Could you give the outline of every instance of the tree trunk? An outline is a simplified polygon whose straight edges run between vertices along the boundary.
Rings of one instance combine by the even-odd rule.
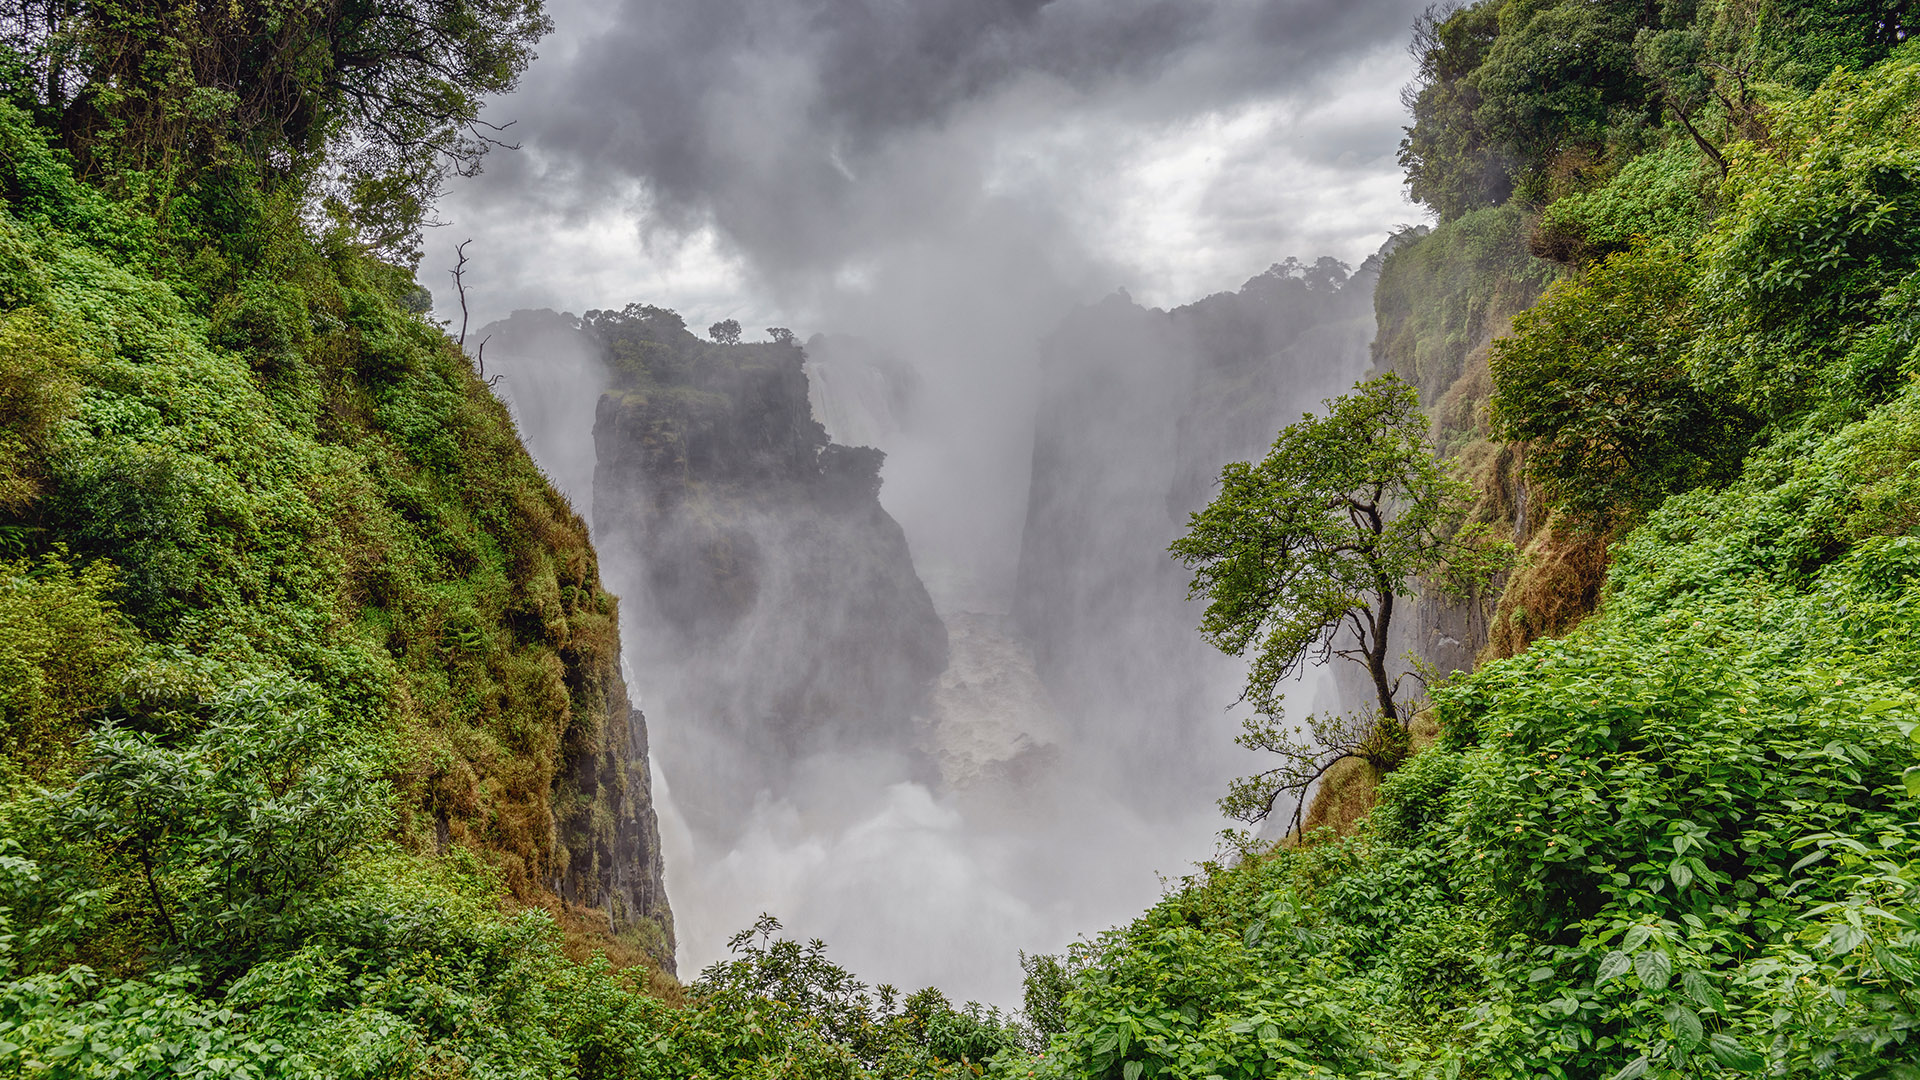
[[[1397,721],[1398,715],[1387,673],[1388,645],[1395,597],[1391,582],[1382,574],[1376,579],[1380,598],[1378,618],[1375,622],[1374,639],[1367,650],[1368,666],[1377,692],[1382,718]]]

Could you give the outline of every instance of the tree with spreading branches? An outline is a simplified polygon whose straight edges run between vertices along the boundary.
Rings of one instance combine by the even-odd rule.
[[[1221,806],[1229,815],[1254,823],[1269,815],[1283,793],[1300,797],[1338,761],[1355,756],[1388,768],[1406,753],[1409,717],[1388,649],[1399,603],[1423,579],[1455,595],[1474,595],[1508,564],[1512,547],[1491,537],[1486,526],[1467,522],[1472,486],[1450,475],[1432,449],[1414,388],[1389,374],[1326,403],[1326,416],[1308,416],[1281,432],[1263,461],[1230,463],[1222,470],[1219,493],[1207,507],[1191,515],[1189,532],[1170,549],[1193,573],[1189,596],[1208,600],[1200,630],[1206,640],[1230,655],[1254,657],[1241,700],[1256,710],[1239,739],[1243,746],[1280,755],[1279,766],[1235,783]],[[1307,726],[1284,726],[1280,687],[1310,664],[1325,664],[1338,657],[1364,666],[1376,696],[1375,707],[1349,716],[1307,717]]]
[[[148,190],[212,172],[234,171],[269,188],[291,183],[306,189],[375,249],[402,262],[417,256],[417,233],[448,175],[472,175],[489,148],[508,144],[502,127],[480,117],[485,98],[512,91],[539,38],[552,27],[538,0],[17,0],[0,0],[0,97],[29,111],[61,140],[87,174],[125,173],[145,175]]]

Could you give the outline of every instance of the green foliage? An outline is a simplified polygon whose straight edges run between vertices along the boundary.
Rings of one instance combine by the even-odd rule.
[[[116,584],[112,567],[97,561],[77,571],[56,552],[36,562],[21,560],[0,562],[0,754],[44,775],[58,772],[74,740],[71,718],[95,715],[119,688],[119,676],[133,653],[132,639],[109,598]]]
[[[1536,255],[1574,266],[1630,249],[1638,239],[1649,238],[1688,248],[1705,229],[1707,201],[1702,197],[1710,171],[1703,169],[1703,159],[1694,148],[1677,141],[1664,148],[1635,157],[1602,187],[1569,195],[1552,203],[1544,212],[1531,244]]]
[[[238,292],[215,308],[209,335],[210,344],[244,354],[256,367],[282,370],[301,359],[306,344],[311,340],[312,330],[305,297],[297,287],[289,283],[255,279],[245,283]]]
[[[1850,71],[1862,71],[1882,60],[1913,34],[1911,12],[1900,3],[1883,0],[1798,0],[1769,7],[1755,30],[1760,72],[1773,81],[1806,90],[1815,88],[1838,68]]]
[[[1914,381],[1916,246],[1910,237],[1915,84],[1902,11],[1869,5],[1683,4],[1623,9],[1509,2],[1438,14],[1415,30],[1424,61],[1407,155],[1416,195],[1442,211],[1442,225],[1391,254],[1380,282],[1378,366],[1415,378],[1431,396],[1471,381],[1470,355],[1547,275],[1511,255],[1526,218],[1475,171],[1512,152],[1522,200],[1547,205],[1534,249],[1585,272],[1554,287],[1491,352],[1496,435],[1526,440],[1534,477],[1552,501],[1596,518],[1625,509],[1640,525],[1615,541],[1603,609],[1563,640],[1544,640],[1432,692],[1442,736],[1387,776],[1361,829],[1203,869],[1138,921],[1079,951],[1061,1000],[1067,1017],[1038,1074],[1106,1078],[1206,1075],[1631,1078],[1755,1075],[1895,1078],[1920,1075],[1920,745],[1920,642],[1919,385]],[[1721,159],[1728,177],[1718,193],[1701,181]]]
[[[618,680],[616,618],[580,521],[526,458],[505,411],[419,307],[411,274],[373,259],[342,230],[313,234],[297,197],[263,194],[238,172],[207,171],[163,219],[124,171],[89,187],[18,108],[0,111],[0,611],[0,1073],[69,1076],[662,1075],[640,1063],[675,1011],[612,970],[567,961],[549,920],[504,910],[555,900],[549,890],[617,827],[608,806],[628,767],[628,711]],[[613,1059],[595,1048],[608,1031],[632,1039]],[[668,934],[617,922],[669,954]]]
[[[0,180],[11,197],[0,217],[0,450],[9,472],[0,530],[0,1073],[51,1076],[809,1078],[969,1076],[1033,1038],[994,1012],[927,992],[877,999],[820,952],[764,937],[673,1005],[656,995],[679,990],[660,974],[567,958],[607,940],[671,955],[670,915],[565,909],[563,924],[617,924],[608,938],[565,940],[539,904],[562,908],[554,886],[608,847],[630,758],[613,598],[603,591],[584,525],[532,466],[500,405],[423,311],[411,276],[370,258],[339,229],[312,236],[295,200],[238,187],[161,229],[140,205],[84,186],[17,110],[0,105]],[[791,339],[742,348],[741,360],[673,369],[687,341],[673,335],[658,367],[632,371],[642,393],[671,375],[720,380],[799,368]],[[876,453],[810,464],[846,484],[871,483]],[[608,323],[629,345],[647,342],[645,311]],[[661,332],[685,333],[671,313],[657,313]]]
[[[1897,389],[1909,347],[1913,288],[1906,280],[1920,267],[1920,237],[1912,226],[1920,209],[1915,170],[1920,136],[1920,59],[1906,49],[1862,75],[1837,73],[1804,101],[1783,104],[1770,113],[1771,148],[1745,147],[1731,154],[1724,212],[1702,244],[1700,343],[1693,365],[1694,379],[1707,390],[1733,394],[1757,416],[1787,419],[1824,400],[1839,400],[1854,408],[1886,399]]]
[[[1516,318],[1512,336],[1495,341],[1490,365],[1495,384],[1490,414],[1495,437],[1527,444],[1527,469],[1554,505],[1598,524],[1619,512],[1644,512],[1675,492],[1729,479],[1737,469],[1752,425],[1739,409],[1694,387],[1686,365],[1696,337],[1691,291],[1695,268],[1671,246],[1645,244],[1595,264],[1582,278],[1556,283],[1535,307]]]
[[[41,314],[27,309],[0,315],[0,511],[20,511],[32,504],[41,492],[43,466],[50,436],[66,418],[80,387],[73,374],[80,361],[72,343],[53,330]]]
[[[1686,145],[1725,170],[1723,151],[1734,142],[1764,138],[1771,100],[1811,90],[1838,68],[1857,73],[1890,56],[1911,33],[1907,11],[1897,3],[1841,3],[1822,0],[1727,0],[1655,4],[1589,3],[1576,0],[1485,0],[1468,6],[1430,10],[1414,27],[1413,51],[1421,68],[1405,96],[1414,119],[1400,150],[1411,195],[1448,221],[1505,201],[1513,192],[1531,206],[1542,206],[1603,181],[1642,152],[1665,145]],[[1566,247],[1563,235],[1548,250]]]
[[[1552,276],[1550,269],[1528,255],[1526,218],[1517,208],[1506,206],[1470,213],[1423,233],[1407,233],[1386,258],[1374,298],[1378,329],[1372,351],[1375,370],[1392,371],[1417,387],[1426,401],[1436,400],[1466,372],[1470,355],[1500,329],[1504,320],[1531,304]]]
[[[448,172],[473,172],[499,129],[478,120],[484,97],[512,90],[538,38],[551,27],[538,0],[389,0],[349,5],[303,0],[181,6],[155,2],[30,1],[13,5],[0,38],[0,82],[10,100],[33,111],[89,169],[117,173],[130,191],[144,192],[172,210],[219,212],[217,204],[263,182],[292,181],[297,188],[319,187],[333,210],[373,248],[403,259],[417,256],[417,230]]]
[[[1189,532],[1170,548],[1194,573],[1190,594],[1209,601],[1201,626],[1203,637],[1232,656],[1255,652],[1245,696],[1261,712],[1278,712],[1278,686],[1310,658],[1351,655],[1369,662],[1385,716],[1395,715],[1383,665],[1395,600],[1420,576],[1454,572],[1462,589],[1470,589],[1490,576],[1473,537],[1460,534],[1468,486],[1447,476],[1426,440],[1426,425],[1412,388],[1392,375],[1358,386],[1353,394],[1328,401],[1325,417],[1308,416],[1281,432],[1262,462],[1229,464],[1222,470],[1220,495],[1191,517]],[[1340,644],[1340,632],[1351,626],[1357,639],[1350,648]]]
[[[90,770],[79,778],[68,802],[69,828],[137,867],[153,911],[172,944],[215,968],[242,968],[267,944],[297,940],[305,904],[338,873],[344,860],[390,827],[392,793],[375,776],[380,754],[354,753],[352,733],[329,729],[311,688],[288,683],[256,682],[235,687],[215,698],[199,731],[154,734],[107,723],[89,740]]]
[[[1483,99],[1472,74],[1481,66],[1498,33],[1502,0],[1485,0],[1452,10],[1430,7],[1415,24],[1411,49],[1419,63],[1417,90],[1411,87],[1406,102],[1414,119],[1398,152],[1412,198],[1436,210],[1445,221],[1504,202],[1513,190],[1512,172],[1518,160],[1513,150],[1483,129],[1476,115]]]
[[[1642,106],[1648,92],[1635,61],[1632,42],[1647,16],[1647,5],[1623,0],[1506,0],[1498,12],[1498,33],[1471,77],[1483,98],[1474,119],[1492,137],[1516,147],[1524,161],[1538,168],[1569,145],[1601,143],[1609,127]]]
[[[1043,1043],[1066,1029],[1065,996],[1071,985],[1072,968],[1070,958],[1046,954],[1029,955],[1022,952],[1019,957],[1023,973],[1023,996],[1022,1013],[1035,1038]]]
[[[1512,551],[1465,522],[1471,486],[1448,475],[1433,454],[1414,388],[1389,374],[1328,403],[1325,417],[1308,416],[1281,432],[1262,462],[1229,464],[1221,471],[1220,492],[1206,508],[1191,515],[1189,532],[1169,548],[1194,574],[1188,594],[1209,601],[1199,630],[1208,641],[1233,656],[1255,653],[1243,696],[1265,720],[1248,720],[1241,744],[1280,755],[1282,765],[1234,785],[1221,807],[1230,815],[1254,822],[1267,816],[1280,792],[1303,792],[1336,761],[1353,755],[1388,766],[1405,753],[1406,721],[1395,698],[1399,681],[1387,666],[1395,606],[1422,577],[1458,595],[1472,595],[1503,568]],[[1309,662],[1323,663],[1335,656],[1365,665],[1377,695],[1378,713],[1369,710],[1353,721],[1315,721],[1312,739],[1303,741],[1280,725],[1280,685]]]
[[[1756,452],[1734,484],[1671,497],[1617,547],[1606,609],[1564,640],[1549,640],[1432,691],[1443,737],[1388,777],[1361,832],[1203,869],[1144,917],[1090,947],[1065,996],[1069,1021],[1039,1071],[1054,1076],[1269,1075],[1488,1077],[1904,1076],[1920,1068],[1920,937],[1912,914],[1920,897],[1920,676],[1920,545],[1910,512],[1886,518],[1885,484],[1901,484],[1920,453],[1920,384],[1841,429],[1812,421]]]
[[[981,1066],[1002,1055],[1017,1055],[1023,1041],[1022,1031],[996,1011],[970,1003],[956,1010],[936,989],[928,988],[901,1000],[893,987],[883,985],[875,991],[826,959],[824,944],[817,939],[805,945],[776,936],[782,927],[777,920],[763,914],[755,926],[734,936],[729,943],[734,959],[709,966],[689,990],[699,1010],[713,1018],[747,1016],[765,1008],[774,1017],[802,1025],[821,1040],[823,1052],[841,1055],[849,1076],[865,1069],[882,1078],[954,1075],[954,1067]]]

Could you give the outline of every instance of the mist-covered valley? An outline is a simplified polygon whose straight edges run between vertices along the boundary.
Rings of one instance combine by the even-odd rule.
[[[1185,573],[1166,553],[1226,462],[1259,455],[1276,429],[1352,383],[1367,367],[1376,259],[1355,270],[1328,258],[1278,263],[1233,290],[1168,310],[1140,306],[1123,291],[1066,309],[1013,360],[973,369],[1000,416],[983,429],[955,422],[949,373],[884,327],[739,342],[737,326],[693,333],[674,312],[639,305],[576,316],[526,310],[473,332],[535,458],[592,519],[594,537],[621,606],[627,682],[644,711],[682,972],[724,959],[728,937],[770,912],[796,934],[828,940],[838,961],[874,980],[1018,1006],[1022,953],[1056,953],[1077,936],[1120,920],[1219,847],[1216,799],[1235,773],[1242,667],[1199,640]],[[1333,690],[1311,679],[1296,690],[1304,705]]]
[[[242,4],[17,0],[0,9],[0,1075],[66,1080],[220,1076],[244,1080],[1192,1080],[1690,1080],[1723,1076],[1920,1078],[1920,29],[1904,0],[1490,0],[1430,7],[1402,0],[384,0]]]

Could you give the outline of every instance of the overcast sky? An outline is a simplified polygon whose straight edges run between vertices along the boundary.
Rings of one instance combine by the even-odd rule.
[[[999,308],[1015,293],[1041,306],[1090,299],[1123,285],[1143,302],[1170,306],[1230,288],[1285,256],[1363,259],[1396,224],[1422,219],[1404,197],[1394,157],[1404,121],[1398,93],[1412,73],[1404,45],[1421,0],[549,0],[556,27],[517,93],[491,108],[524,148],[490,155],[483,176],[454,182],[420,272],[447,311],[453,243],[472,237],[471,296],[478,322],[523,306],[583,310],[640,300],[679,309],[696,329],[731,315],[750,330],[777,323],[807,334],[869,319],[894,304],[890,283],[941,262],[940,287],[964,290],[968,301]]]

